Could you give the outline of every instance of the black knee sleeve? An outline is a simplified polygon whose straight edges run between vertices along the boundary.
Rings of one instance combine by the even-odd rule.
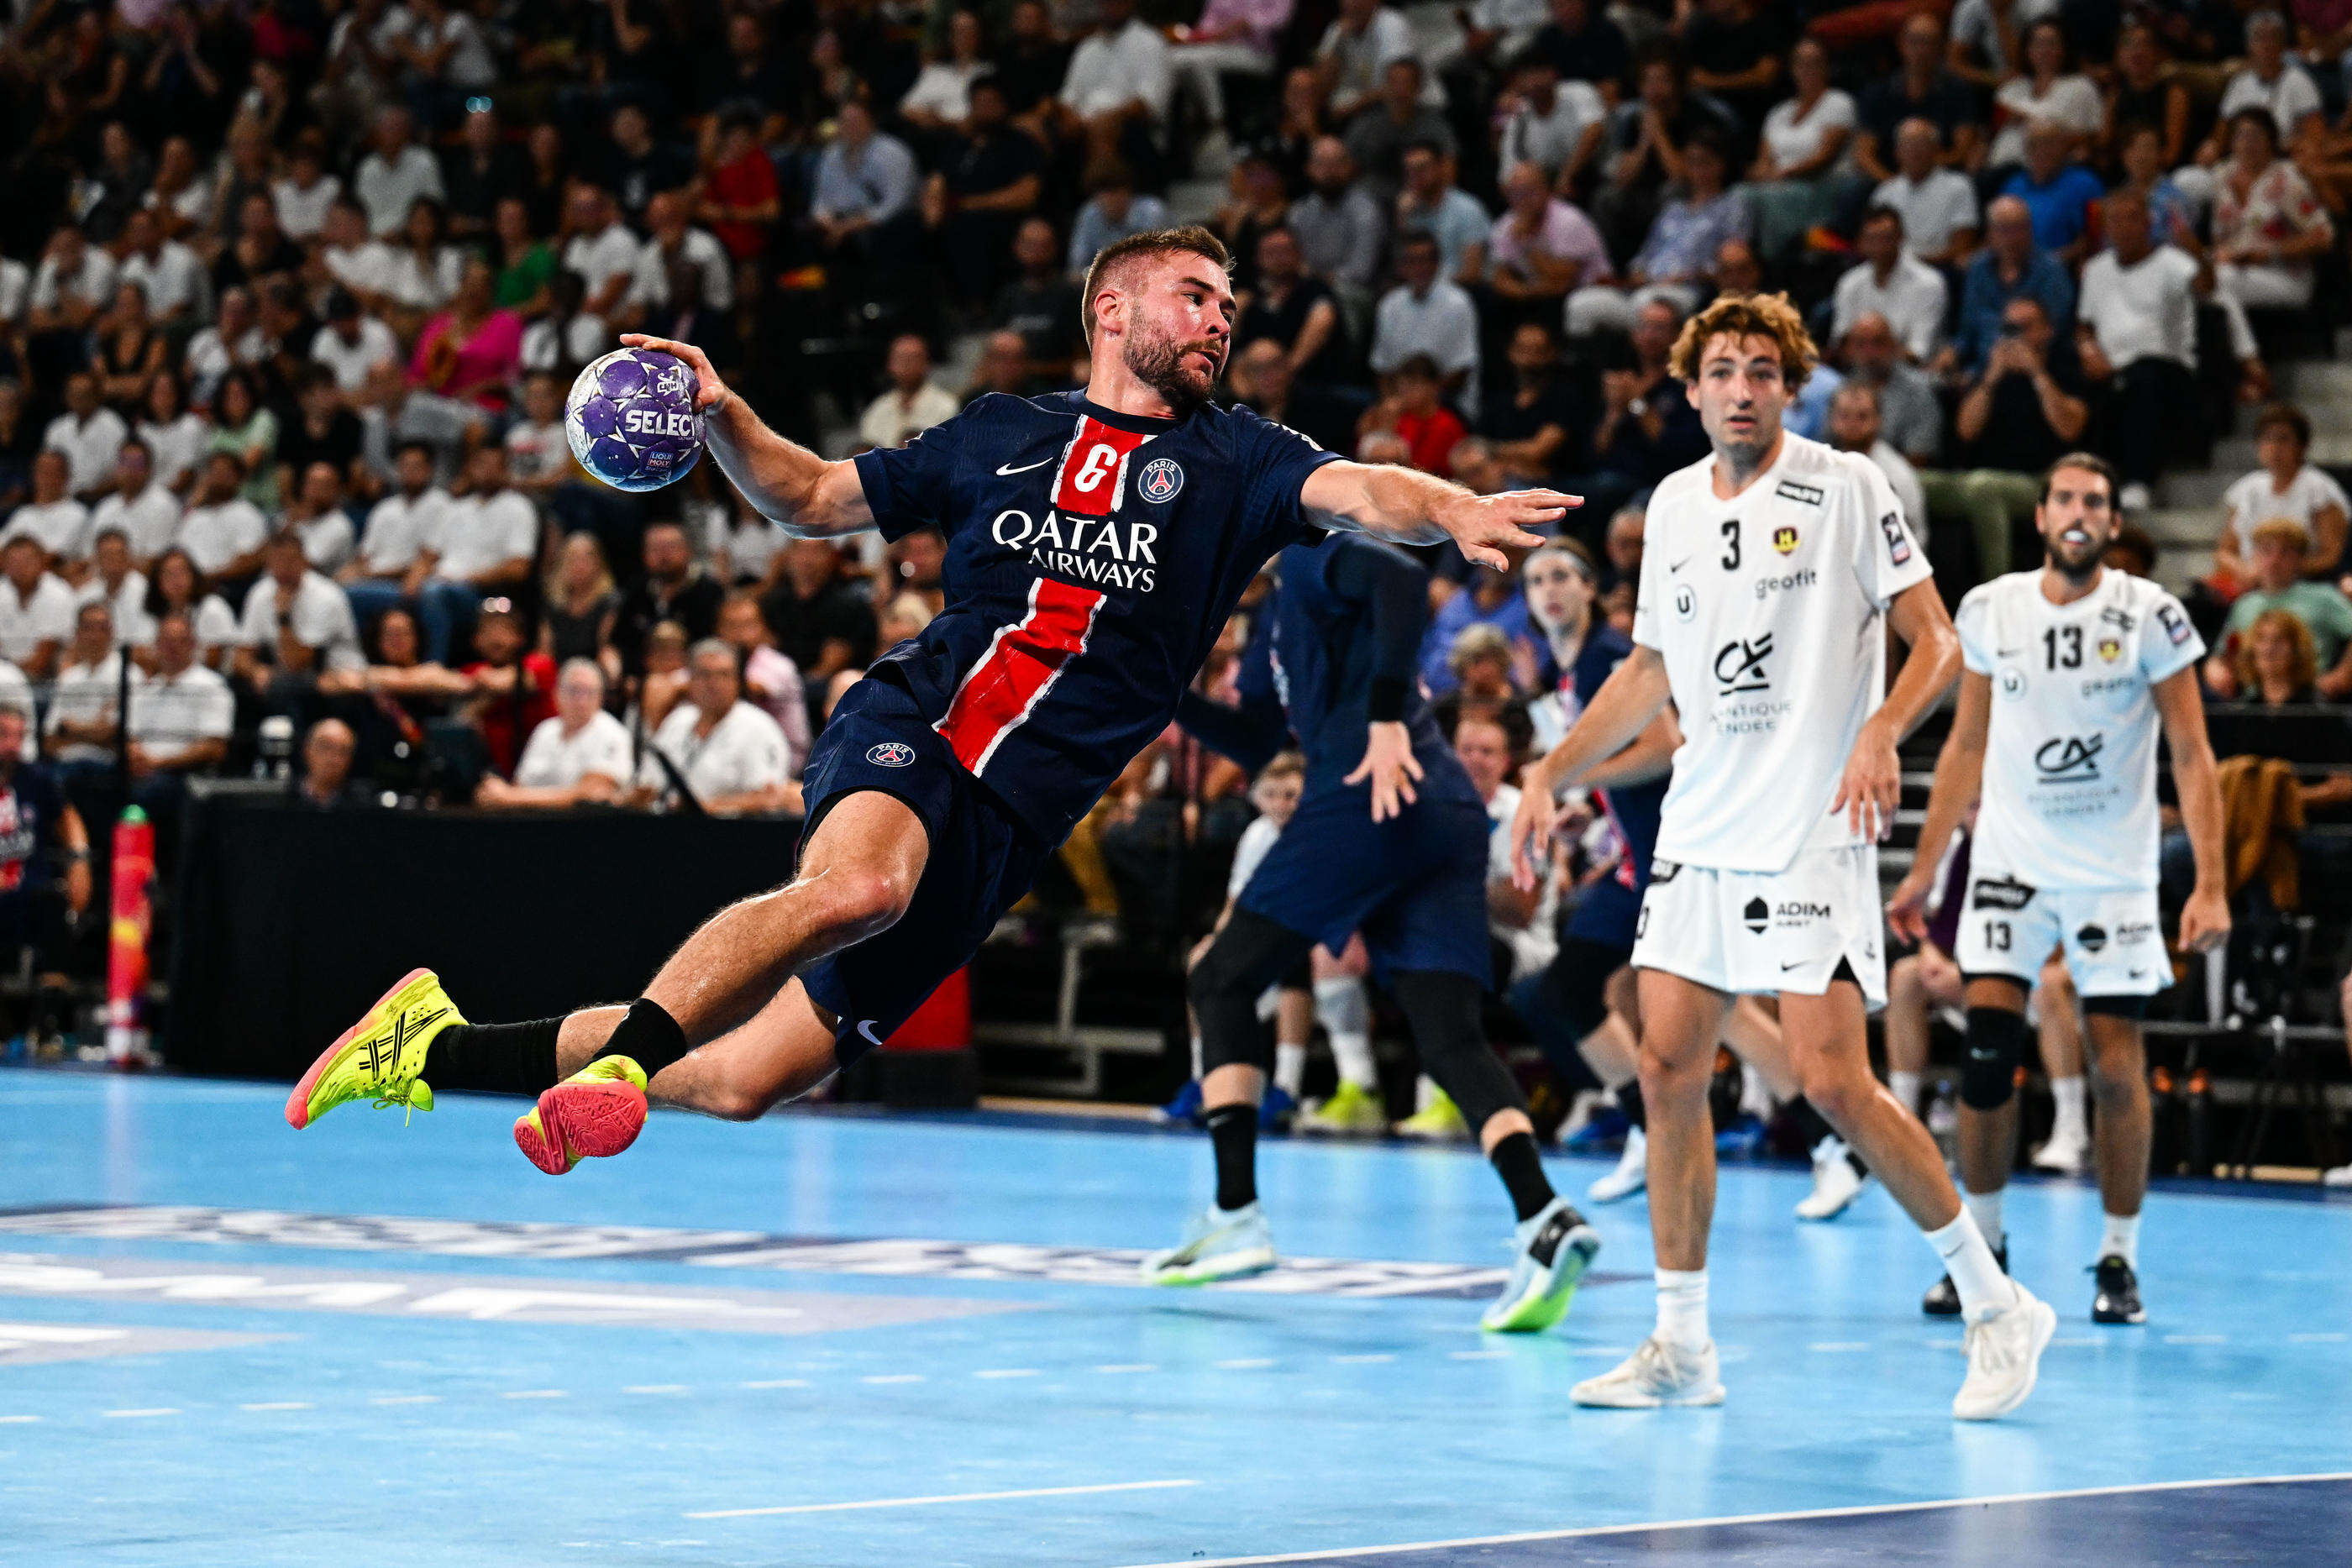
[[[1407,1020],[1424,1070],[1456,1104],[1475,1136],[1498,1111],[1526,1108],[1516,1080],[1486,1040],[1481,1021],[1482,987],[1468,976],[1442,971],[1416,971],[1395,974],[1390,988]]]
[[[1972,1007],[1968,1009],[1964,1062],[1960,1081],[1962,1103],[1978,1111],[1994,1111],[2008,1103],[2013,1093],[2016,1070],[2024,1060],[2029,1042],[2029,1028],[2023,1014],[2002,1008]]]
[[[1190,972],[1188,988],[1202,1034],[1202,1064],[1204,1072],[1227,1065],[1251,1065],[1266,1071],[1271,1065],[1271,1038],[1260,1026],[1256,1012],[1256,998],[1312,951],[1314,940],[1251,911],[1237,908]]]

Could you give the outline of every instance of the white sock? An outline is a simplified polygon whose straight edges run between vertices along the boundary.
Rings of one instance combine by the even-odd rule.
[[[2088,1129],[2085,1113],[2085,1079],[2080,1074],[2070,1077],[2051,1079],[2050,1085],[2055,1103],[2052,1137],[2075,1142],[2086,1141]]]
[[[2002,1215],[2004,1190],[1997,1190],[1984,1195],[1964,1190],[1960,1193],[1964,1208],[1974,1218],[1978,1230],[1990,1247],[1998,1249],[2005,1236]]]
[[[1274,1077],[1275,1085],[1296,1099],[1301,1092],[1307,1056],[1307,1046],[1303,1043],[1277,1042]]]
[[[2137,1267],[2137,1244],[2141,1220],[2141,1215],[2120,1216],[2110,1213],[2105,1215],[2105,1224],[2098,1257],[2118,1256],[2136,1270]]]
[[[1360,978],[1341,975],[1316,981],[1314,988],[1318,1019],[1326,1030],[1341,1081],[1368,1090],[1377,1088],[1378,1077],[1370,1042],[1369,1005]]]
[[[1439,1092],[1434,1081],[1426,1074],[1422,1074],[1416,1079],[1415,1094],[1415,1113],[1429,1110],[1434,1098]]]
[[[1923,1075],[1916,1071],[1889,1071],[1888,1084],[1890,1091],[1906,1113],[1915,1116],[1918,1114],[1920,1095],[1923,1082]]]
[[[1696,1351],[1706,1347],[1711,1341],[1707,1319],[1707,1275],[1705,1270],[1682,1271],[1659,1268],[1654,1270],[1657,1314],[1656,1335],[1678,1349]]]
[[[1973,1318],[1983,1311],[1996,1311],[2014,1304],[2018,1299],[2014,1286],[2001,1270],[1972,1215],[1965,1208],[1947,1226],[1924,1234],[1941,1258],[1960,1298],[1964,1316]]]
[[[1205,1076],[1202,1038],[1195,1032],[1190,1039],[1192,1077],[1194,1082],[1198,1082]]]

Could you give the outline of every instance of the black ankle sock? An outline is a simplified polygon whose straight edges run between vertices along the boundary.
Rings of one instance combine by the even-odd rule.
[[[1646,1112],[1639,1080],[1636,1078],[1617,1088],[1614,1092],[1618,1106],[1633,1127],[1646,1129]]]
[[[1255,1145],[1259,1111],[1252,1104],[1224,1106],[1210,1112],[1205,1118],[1214,1154],[1217,1179],[1215,1205],[1229,1213],[1256,1201],[1255,1180]]]
[[[593,1060],[623,1055],[635,1061],[649,1079],[686,1056],[690,1049],[680,1024],[658,1004],[641,997],[632,1006]]]
[[[559,1081],[557,1041],[562,1017],[501,1025],[460,1024],[446,1029],[435,1038],[427,1049],[423,1078],[437,1089],[513,1092],[535,1096]]]
[[[1497,1144],[1488,1157],[1509,1192],[1518,1220],[1526,1221],[1552,1202],[1555,1193],[1543,1170],[1537,1144],[1529,1133],[1513,1133]]]

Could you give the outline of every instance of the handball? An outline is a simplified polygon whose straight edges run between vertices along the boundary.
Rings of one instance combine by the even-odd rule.
[[[704,445],[704,421],[696,402],[699,378],[687,363],[667,352],[624,347],[597,360],[582,370],[568,396],[564,423],[571,449],[584,471],[622,491],[639,492],[660,488],[685,475],[698,461]]]

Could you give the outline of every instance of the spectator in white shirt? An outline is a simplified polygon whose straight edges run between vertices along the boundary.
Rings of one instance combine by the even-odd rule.
[[[159,556],[150,573],[150,587],[139,618],[126,618],[121,627],[135,650],[151,655],[163,621],[175,612],[187,615],[200,662],[216,670],[226,666],[237,639],[237,615],[226,601],[213,590],[184,547],[174,544]]]
[[[1916,258],[1929,265],[1964,267],[1976,250],[1981,217],[1973,183],[1964,173],[1944,165],[1942,134],[1933,120],[1916,116],[1902,122],[1896,131],[1895,151],[1897,172],[1874,188],[1870,205],[1896,211],[1903,218],[1906,249]]]
[[[696,643],[689,652],[689,675],[686,698],[666,715],[641,763],[632,801],[642,805],[675,797],[675,788],[660,758],[665,757],[705,811],[719,816],[799,809],[800,788],[790,781],[791,751],[781,727],[765,713],[741,699],[736,651],[715,636]]]
[[[1521,162],[1532,162],[1542,168],[1563,197],[1582,186],[1601,141],[1608,118],[1608,107],[1592,83],[1560,80],[1558,66],[1549,56],[1531,50],[1519,57],[1512,68],[1509,89],[1496,106],[1501,120],[1496,166],[1507,170]]]
[[[46,569],[76,581],[87,570],[90,526],[89,509],[65,492],[68,466],[65,455],[54,447],[37,453],[32,469],[32,497],[10,515],[5,528],[0,528],[0,543],[23,537],[40,544]]]
[[[329,208],[342,191],[341,180],[325,170],[322,144],[314,135],[299,136],[289,158],[287,175],[273,183],[272,195],[280,229],[297,243],[307,243],[321,235]]]
[[[487,809],[541,808],[565,809],[583,804],[615,802],[633,774],[631,740],[627,728],[604,707],[605,675],[592,659],[567,660],[558,674],[555,694],[556,715],[535,727],[525,747],[511,783],[493,773],[484,776],[476,792],[474,805]]]
[[[326,308],[326,324],[316,332],[308,350],[311,360],[327,367],[347,404],[359,402],[372,376],[383,366],[399,364],[400,346],[391,329],[383,321],[362,312],[355,296],[340,286],[330,292]]]
[[[969,89],[975,80],[993,68],[983,52],[983,37],[978,13],[959,7],[950,20],[948,57],[929,61],[898,105],[899,117],[908,124],[925,132],[963,131],[970,112]]]
[[[299,536],[310,569],[331,579],[350,562],[356,549],[355,529],[350,513],[345,509],[342,475],[332,463],[318,459],[304,468],[281,525]]]
[[[493,442],[476,450],[466,468],[467,492],[445,507],[434,535],[424,540],[405,577],[408,594],[417,599],[429,661],[446,664],[469,632],[486,593],[520,589],[527,580],[539,547],[539,514],[528,497],[508,485],[506,449]]]
[[[2196,434],[2196,303],[2214,287],[2210,264],[2168,245],[2156,245],[2146,197],[2127,186],[2108,193],[2102,214],[2110,246],[2085,264],[2081,282],[2077,327],[2078,350],[2085,378],[2105,393],[2109,455],[2125,483],[2119,498],[2126,513],[2147,508],[2168,444],[2177,450]]]
[[[858,434],[866,447],[900,448],[918,434],[949,419],[960,411],[955,396],[928,381],[932,366],[928,346],[919,335],[907,332],[893,340],[884,367],[893,385],[869,403],[859,421]]]
[[[69,658],[58,674],[43,730],[44,749],[48,758],[68,768],[111,767],[114,759],[121,690],[121,654],[115,647],[113,615],[106,601],[97,601],[82,604],[76,613]]]
[[[156,667],[147,679],[133,684],[127,723],[131,770],[137,779],[180,778],[214,769],[225,759],[235,717],[235,697],[226,679],[197,660],[198,643],[194,621],[185,611],[173,610],[160,617],[155,642]]]
[[[2324,115],[2324,98],[2304,67],[2288,54],[2293,37],[2286,17],[2277,9],[2263,9],[2249,16],[2245,24],[2246,65],[2228,80],[2217,109],[2213,131],[2195,161],[2208,170],[2227,155],[2230,121],[2243,109],[2261,108],[2270,111],[2283,146],[2294,147],[2310,129],[2314,117]]]
[[[1903,216],[1893,208],[1875,208],[1865,215],[1856,247],[1865,260],[1842,277],[1834,290],[1832,338],[1843,338],[1864,315],[1876,314],[1886,319],[1914,363],[1930,360],[1940,339],[1948,299],[1948,287],[1940,272],[1909,255],[1905,248]]]
[[[301,692],[323,671],[361,669],[365,664],[349,601],[330,579],[308,568],[299,535],[289,529],[275,534],[266,549],[267,572],[247,593],[233,666],[236,675],[257,695],[282,703]]]
[[[412,440],[399,446],[393,460],[396,488],[371,509],[358,549],[338,574],[361,622],[372,624],[383,612],[406,596],[408,577],[428,542],[439,537],[443,516],[450,502],[446,493],[435,485],[435,456],[429,444]]]
[[[247,288],[236,287],[222,291],[215,321],[197,332],[188,342],[183,361],[191,394],[196,402],[208,406],[217,402],[218,390],[233,371],[250,366],[263,356],[265,346],[254,298]]]
[[[354,176],[353,192],[366,214],[369,231],[379,237],[390,235],[404,225],[414,204],[419,198],[443,199],[444,190],[439,166],[429,150],[415,142],[413,120],[405,109],[393,106],[379,112],[373,130],[373,150],[360,163]]]
[[[1460,286],[1438,276],[1442,258],[1437,238],[1423,230],[1406,233],[1398,243],[1398,285],[1382,297],[1376,309],[1369,362],[1374,372],[1386,377],[1413,355],[1427,355],[1444,373],[1449,392],[1475,387],[1479,363],[1479,324],[1475,303]]]
[[[368,313],[381,313],[389,296],[396,257],[391,244],[370,234],[365,209],[353,198],[342,195],[330,204],[318,258],[331,278],[351,292]]]
[[[60,651],[72,632],[75,609],[72,591],[64,582],[46,570],[44,548],[29,535],[20,535],[0,546],[0,657],[16,665],[30,681],[47,681],[57,667]]]
[[[53,232],[33,279],[28,303],[27,325],[33,333],[82,333],[112,301],[117,267],[112,256],[102,248],[89,244],[79,224],[68,221]]]
[[[1101,0],[1097,28],[1079,42],[1072,55],[1057,100],[1064,134],[1087,141],[1093,157],[1136,153],[1156,139],[1158,129],[1165,120],[1172,81],[1168,47],[1160,32],[1137,16],[1135,0]]]
[[[1788,61],[1794,95],[1774,106],[1766,115],[1747,193],[1756,214],[1756,240],[1759,253],[1769,263],[1783,260],[1815,225],[1833,222],[1863,181],[1854,171],[1853,144],[1858,119],[1855,104],[1849,94],[1830,85],[1830,61],[1822,43],[1811,37],[1799,40]]]
[[[638,256],[626,304],[636,320],[671,302],[670,267],[680,263],[696,270],[701,280],[700,304],[717,313],[733,308],[733,265],[726,250],[712,235],[688,223],[689,209],[684,193],[662,191],[649,199],[645,214],[650,233]]]
[[[195,567],[205,578],[230,584],[241,583],[261,570],[261,555],[270,529],[260,509],[241,495],[246,475],[244,461],[235,453],[218,450],[206,455],[194,504],[183,517],[176,542],[187,549]]]
[[[1842,383],[1831,397],[1826,431],[1829,444],[1839,450],[1866,455],[1886,476],[1896,496],[1914,535],[1923,548],[1927,545],[1928,518],[1923,488],[1916,470],[1906,457],[1883,437],[1878,388],[1866,382],[1850,380]]]
[[[2256,580],[2252,562],[2255,534],[2266,523],[2284,519],[2302,527],[2312,541],[2305,570],[2313,576],[2333,576],[2342,561],[2352,503],[2332,476],[2306,462],[2313,427],[2307,415],[2293,403],[2276,402],[2263,409],[2256,421],[2255,449],[2260,466],[2233,483],[2222,497],[2223,528],[2216,543],[2212,576],[2224,597],[2232,598]]]
[[[161,326],[194,317],[205,303],[208,285],[203,262],[190,246],[176,239],[165,239],[155,214],[143,209],[129,214],[124,226],[122,258],[117,276],[118,282],[136,283],[142,289],[152,317]]]
[[[1412,26],[1401,11],[1382,5],[1379,0],[1340,0],[1339,13],[1326,30],[1316,49],[1315,69],[1321,80],[1331,123],[1344,123],[1379,99],[1386,67],[1394,60],[1414,57]],[[1426,81],[1423,91],[1425,101],[1438,87],[1434,81]]]
[[[579,274],[586,286],[583,307],[588,313],[608,321],[615,318],[635,278],[642,246],[622,218],[609,193],[584,183],[575,187],[567,204],[565,231],[568,235],[561,256],[565,270]]]
[[[93,570],[73,593],[78,605],[98,602],[107,603],[123,642],[137,647],[152,642],[152,627],[146,625],[144,608],[149,588],[148,577],[134,565],[129,535],[119,525],[96,530],[92,550]]]
[[[102,402],[97,377],[85,370],[67,378],[65,392],[67,411],[51,421],[45,433],[43,445],[64,454],[68,461],[70,493],[89,504],[113,490],[120,450],[130,431],[121,416]]]
[[[201,414],[184,406],[179,379],[165,375],[151,381],[137,430],[138,439],[147,444],[156,481],[178,497],[185,495],[195,485],[197,463],[212,433],[209,423]]]
[[[776,646],[772,632],[766,623],[756,591],[730,592],[720,607],[717,635],[735,648],[740,659],[744,699],[773,718],[785,735],[790,750],[789,775],[796,779],[813,741],[805,687],[797,664]]]
[[[146,439],[133,435],[123,443],[117,457],[115,486],[94,508],[89,521],[93,539],[114,530],[125,535],[131,564],[142,570],[176,536],[183,512],[181,501],[154,474],[152,450]]]

